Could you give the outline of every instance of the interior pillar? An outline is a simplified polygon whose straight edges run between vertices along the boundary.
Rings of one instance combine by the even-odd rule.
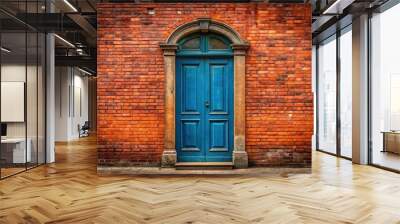
[[[54,145],[55,137],[55,42],[53,34],[47,34],[46,41],[46,59],[47,63],[46,68],[46,163],[51,163],[55,162],[55,143]]]
[[[354,163],[361,164],[368,164],[368,112],[369,108],[368,97],[368,69],[369,71],[368,62],[368,15],[364,14],[357,18],[353,19],[352,28],[352,70],[352,96],[353,94],[352,104],[352,159]]]

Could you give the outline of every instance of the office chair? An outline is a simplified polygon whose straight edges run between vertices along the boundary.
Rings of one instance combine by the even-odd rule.
[[[79,124],[78,126],[79,132],[79,138],[84,137],[90,136],[89,135],[89,130],[90,128],[89,121],[85,121],[84,125],[81,128]]]

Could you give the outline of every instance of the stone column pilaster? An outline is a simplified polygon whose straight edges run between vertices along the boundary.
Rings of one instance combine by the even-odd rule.
[[[164,60],[165,82],[165,116],[164,139],[164,150],[162,155],[161,166],[164,167],[174,167],[176,162],[177,158],[175,143],[175,65],[177,45],[173,44],[161,44],[160,46],[164,52]]]
[[[245,147],[246,143],[245,138],[246,134],[245,127],[246,122],[245,99],[246,95],[245,88],[246,80],[245,76],[246,72],[246,51],[249,46],[245,44],[233,44],[232,48],[234,51],[234,140],[233,163],[235,168],[248,168],[248,156]]]

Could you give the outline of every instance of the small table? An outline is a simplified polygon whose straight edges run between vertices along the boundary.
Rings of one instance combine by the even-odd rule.
[[[380,132],[383,133],[383,148],[382,152],[390,152],[398,154],[400,154],[400,131],[388,131],[384,132]]]
[[[31,162],[31,156],[32,158],[31,151],[31,140],[29,137],[28,139],[22,138],[7,138],[5,139],[1,139],[2,149],[2,155],[3,159],[3,152],[11,152],[12,156],[12,161],[11,159],[11,155],[9,156],[10,158],[6,158],[7,163],[20,164],[28,162]],[[26,142],[28,143],[26,149],[26,154],[25,151],[25,146]]]

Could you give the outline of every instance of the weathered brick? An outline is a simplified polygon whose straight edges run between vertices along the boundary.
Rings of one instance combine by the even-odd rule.
[[[311,162],[311,137],[313,129],[313,96],[311,88],[311,10],[309,4],[230,3],[165,3],[161,4],[109,3],[100,3],[98,9],[98,165],[159,165],[163,148],[164,110],[164,78],[163,56],[158,44],[164,41],[176,27],[201,17],[208,17],[226,23],[237,31],[250,45],[246,61],[246,149],[248,153],[250,165],[265,166],[309,166]],[[155,9],[155,15],[150,15],[146,12],[149,7]]]

